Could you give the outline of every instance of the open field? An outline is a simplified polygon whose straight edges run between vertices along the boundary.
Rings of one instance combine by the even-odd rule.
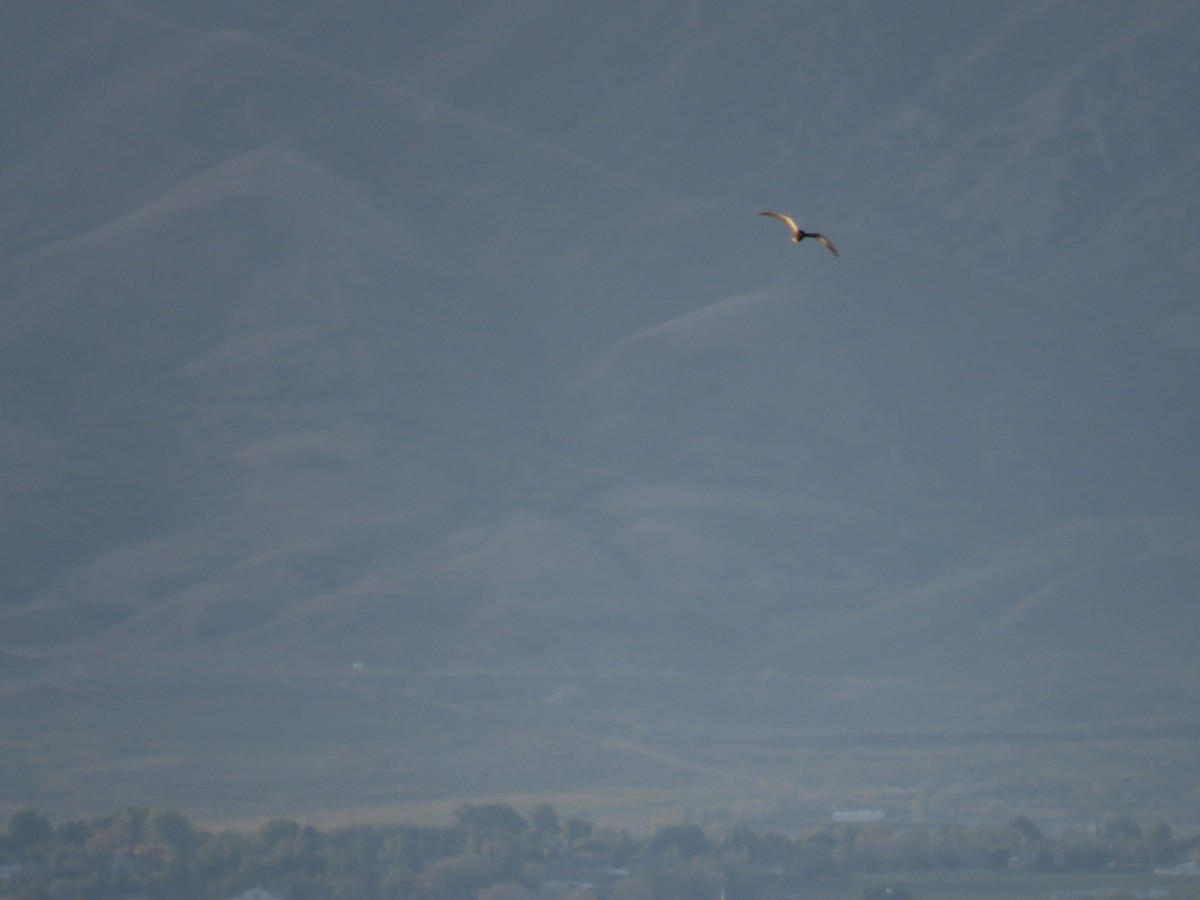
[[[576,701],[563,700],[559,682],[552,678],[433,677],[395,674],[362,676],[349,672],[293,675],[250,688],[229,677],[167,685],[140,678],[119,685],[83,683],[10,692],[0,697],[0,718],[17,726],[0,734],[0,797],[4,808],[30,804],[56,817],[103,813],[131,804],[178,807],[200,823],[248,823],[283,815],[327,825],[364,821],[443,822],[460,803],[491,799],[523,808],[549,801],[563,813],[634,829],[677,820],[717,825],[734,822],[788,831],[827,821],[835,808],[884,809],[889,821],[925,824],[999,822],[1024,814],[1049,831],[1082,827],[1090,820],[1124,812],[1147,824],[1163,820],[1182,834],[1200,827],[1195,734],[1182,727],[1122,730],[1112,728],[913,732],[892,726],[846,728],[754,725],[749,716],[733,731],[707,722],[703,692],[643,684],[639,703],[626,702],[638,685],[585,685]]]

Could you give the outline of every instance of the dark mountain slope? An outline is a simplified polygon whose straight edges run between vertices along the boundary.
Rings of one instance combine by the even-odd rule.
[[[914,11],[830,3],[642,4],[461,3],[421,13],[333,3],[145,4],[97,3],[73,18],[21,3],[1,39],[0,270],[0,655],[6,695],[76,736],[40,777],[2,772],[5,797],[43,797],[87,783],[88,718],[131,684],[159,711],[177,690],[209,710],[214,758],[238,759],[240,730],[221,731],[220,694],[239,691],[244,733],[310,734],[306,688],[376,756],[439,760],[423,773],[393,776],[414,796],[485,783],[489,762],[461,747],[507,747],[496,791],[524,791],[522,753],[538,743],[591,762],[604,777],[655,778],[681,751],[741,754],[715,738],[736,725],[765,755],[733,764],[793,778],[790,742],[815,734],[988,730],[1093,734],[1152,715],[1174,726],[1194,719],[1195,697],[1180,686],[1194,669],[1197,493],[1195,167],[1200,125],[1190,103],[1197,15],[1192,4],[970,4],[934,29]],[[792,212],[839,243],[840,260],[756,216],[767,207]],[[336,727],[291,772],[336,768]],[[371,734],[374,709],[410,715],[414,704],[430,714]],[[191,759],[164,724],[154,746]],[[125,761],[148,722],[130,718]],[[34,744],[12,744],[9,760],[34,760]],[[593,775],[564,762],[561,785]],[[686,773],[722,771],[711,758]]]

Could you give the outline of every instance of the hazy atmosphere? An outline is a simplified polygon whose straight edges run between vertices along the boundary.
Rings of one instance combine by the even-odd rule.
[[[540,803],[617,825],[740,822],[788,830],[864,808],[901,823],[994,822],[1027,815],[1049,831],[1120,815],[1200,829],[1200,4],[1189,0],[905,0],[463,0],[387,3],[364,0],[18,0],[0,9],[0,728],[0,821],[22,806],[73,817],[139,804],[178,808],[198,822],[448,820],[462,802]],[[837,246],[799,241],[761,211],[783,212]]]

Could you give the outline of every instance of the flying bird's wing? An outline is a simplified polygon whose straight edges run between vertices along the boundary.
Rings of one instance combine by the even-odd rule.
[[[817,240],[828,249],[836,256],[840,256],[839,252],[832,242],[822,234],[817,233],[808,235]]]
[[[783,222],[795,233],[799,230],[794,220],[787,216],[776,212],[761,212],[760,215],[777,219]]]

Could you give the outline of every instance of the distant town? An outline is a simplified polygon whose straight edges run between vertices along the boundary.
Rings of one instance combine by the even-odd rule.
[[[177,810],[130,807],[103,817],[55,822],[32,807],[12,812],[0,839],[0,897],[15,900],[64,900],[68,898],[203,898],[207,900],[370,900],[374,898],[414,898],[418,900],[795,900],[828,895],[831,887],[859,900],[911,900],[920,896],[904,879],[932,872],[1025,873],[1138,872],[1157,878],[1156,884],[1120,894],[1126,900],[1160,900],[1173,894],[1160,883],[1168,876],[1200,876],[1200,835],[1179,837],[1165,824],[1144,826],[1127,815],[1115,815],[1080,832],[1049,836],[1023,815],[999,826],[942,826],[935,829],[891,824],[876,810],[839,810],[828,823],[793,834],[736,827],[706,829],[694,824],[667,824],[637,835],[579,818],[563,819],[546,803],[524,813],[504,803],[462,804],[450,825],[366,824],[325,830],[291,820],[275,818],[253,831],[204,831]],[[1076,889],[1046,895],[1046,900],[1093,900],[1107,893],[1099,889]]]

